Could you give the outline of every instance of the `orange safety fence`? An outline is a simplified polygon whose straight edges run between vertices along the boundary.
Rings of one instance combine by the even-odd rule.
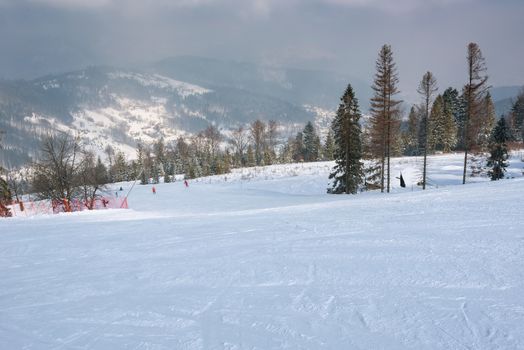
[[[60,201],[56,200],[24,201],[15,202],[11,205],[8,206],[13,217],[20,216],[25,216],[48,215],[66,212],[75,212],[89,210],[120,209],[128,209],[127,197],[120,198],[116,197],[107,196],[85,201],[74,199],[71,201],[64,199]]]

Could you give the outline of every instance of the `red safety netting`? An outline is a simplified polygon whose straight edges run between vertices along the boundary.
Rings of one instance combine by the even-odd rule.
[[[75,199],[71,201],[65,199],[61,201],[53,200],[30,201],[16,202],[9,206],[12,216],[26,216],[45,215],[56,214],[66,212],[75,212],[89,210],[120,209],[128,209],[127,197],[120,198],[116,197],[107,196],[85,201]]]

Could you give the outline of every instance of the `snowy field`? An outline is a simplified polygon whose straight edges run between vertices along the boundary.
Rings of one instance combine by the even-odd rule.
[[[253,169],[191,182],[188,189],[180,182],[156,185],[157,195],[152,195],[151,186],[136,186],[129,196],[130,210],[112,210],[0,220],[0,349],[440,349],[524,349],[524,181],[520,157],[513,157],[509,180],[491,182],[483,178],[469,179],[469,185],[461,186],[461,154],[429,157],[431,188],[423,193],[416,186],[421,158],[394,159],[395,177],[402,172],[409,186],[401,190],[395,178],[392,195],[370,192],[352,196],[324,194],[331,163],[300,164]]]

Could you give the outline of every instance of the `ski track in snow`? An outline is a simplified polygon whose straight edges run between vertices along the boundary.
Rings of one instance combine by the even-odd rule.
[[[220,177],[192,181],[186,190],[181,182],[157,185],[157,195],[151,194],[151,186],[136,186],[129,198],[130,210],[113,210],[0,220],[0,349],[473,349],[524,349],[524,219],[522,215],[524,178],[451,187],[461,170],[454,167],[455,156],[431,157],[433,179],[441,185],[424,192],[394,187],[393,194],[365,193],[354,196],[323,195],[327,180],[325,164],[317,164],[318,172],[296,165],[297,176],[278,175],[279,167],[269,167],[264,175],[240,182],[241,174],[230,174],[227,183]],[[395,168],[405,172],[408,184],[415,182],[415,168],[410,159],[395,162]]]

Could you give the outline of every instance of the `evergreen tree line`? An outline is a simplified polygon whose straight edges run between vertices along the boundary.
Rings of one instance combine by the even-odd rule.
[[[396,148],[397,155],[416,156],[422,155],[426,149],[427,153],[459,151],[464,151],[465,142],[464,125],[466,118],[466,102],[464,94],[460,94],[455,88],[449,87],[441,94],[436,95],[426,109],[425,104],[411,105],[407,120],[400,122],[398,144]],[[472,149],[479,151],[487,151],[488,147],[490,134],[496,122],[496,115],[493,101],[488,91],[482,100],[479,117],[474,119],[475,125],[469,129]]]
[[[487,164],[492,169],[488,172],[492,180],[502,179],[507,165],[508,151],[507,142],[512,140],[524,141],[524,89],[514,103],[510,116],[501,118],[498,122],[487,82],[486,65],[479,46],[474,42],[467,45],[467,82],[460,92],[451,86],[438,95],[437,80],[431,71],[424,73],[417,90],[420,95],[421,103],[411,106],[407,120],[403,121],[401,107],[402,101],[397,98],[399,77],[393,57],[391,46],[385,45],[381,48],[375,65],[376,71],[372,88],[374,93],[370,103],[371,116],[368,122],[363,125],[359,122],[361,115],[355,95],[350,84],[345,91],[332,126],[335,141],[334,154],[336,165],[330,175],[333,186],[327,190],[331,193],[356,193],[358,188],[379,189],[383,192],[390,192],[391,184],[391,171],[390,160],[392,156],[423,156],[422,177],[420,183],[425,190],[427,177],[427,155],[437,152],[464,151],[463,183],[465,183],[468,163],[468,153],[490,153]],[[372,159],[368,168],[364,169],[360,159]]]

